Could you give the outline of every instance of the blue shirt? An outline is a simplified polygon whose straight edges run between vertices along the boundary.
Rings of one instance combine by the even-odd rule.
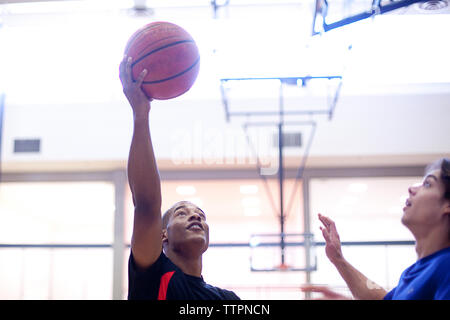
[[[450,300],[450,247],[436,252],[419,260],[404,271],[401,276],[397,287],[386,294],[384,300]]]

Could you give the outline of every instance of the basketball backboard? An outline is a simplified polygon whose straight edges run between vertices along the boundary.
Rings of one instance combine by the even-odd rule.
[[[433,14],[450,13],[449,0],[315,0],[315,6],[313,9],[313,19],[312,34],[315,35],[348,25],[374,16],[378,14],[392,13],[405,14]]]

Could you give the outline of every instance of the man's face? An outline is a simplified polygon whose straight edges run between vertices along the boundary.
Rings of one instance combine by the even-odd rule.
[[[181,253],[186,253],[192,250],[197,251],[191,253],[203,253],[208,248],[209,242],[209,227],[207,223],[205,214],[199,207],[188,201],[183,201],[175,204],[172,208],[172,213],[168,222],[166,230],[166,236],[164,241],[167,242],[172,249]]]
[[[448,200],[445,200],[443,196],[444,192],[444,186],[440,178],[440,169],[427,174],[422,183],[412,186],[408,189],[409,193],[409,197],[406,202],[402,219],[402,223],[408,227],[414,229],[418,235],[427,233],[434,226],[441,224],[443,215],[448,211]]]

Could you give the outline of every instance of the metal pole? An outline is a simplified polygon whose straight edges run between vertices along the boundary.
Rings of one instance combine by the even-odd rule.
[[[123,280],[125,267],[124,263],[125,253],[124,231],[125,199],[125,188],[127,180],[125,171],[121,170],[118,170],[113,172],[112,176],[115,189],[115,201],[114,224],[114,238],[112,247],[113,249],[113,289],[112,296],[113,300],[123,300]]]
[[[278,125],[279,145],[279,168],[278,173],[279,183],[280,205],[280,232],[281,240],[280,244],[281,248],[281,266],[283,266],[285,262],[284,250],[285,250],[284,227],[284,202],[283,181],[284,177],[283,162],[283,125],[281,121]]]
[[[279,164],[278,174],[279,182],[280,204],[280,237],[281,259],[281,267],[285,267],[285,248],[284,219],[284,193],[283,188],[284,176],[283,153],[283,126],[284,116],[283,93],[283,84],[280,80],[279,110],[278,138]]]
[[[2,180],[1,170],[2,150],[2,143],[3,133],[2,135],[3,129],[3,124],[4,106],[5,96],[4,94],[0,94],[0,183]]]
[[[304,230],[304,234],[311,234],[310,222],[311,224],[310,214],[309,193],[310,183],[310,178],[304,176],[302,180],[303,180],[303,200]],[[311,284],[311,272],[309,269],[311,265],[311,257],[310,255],[311,245],[310,241],[305,238],[305,264],[307,268],[306,275],[305,273],[306,278],[305,280],[307,284]],[[311,299],[311,293],[306,291],[305,295],[305,299]]]
[[[2,160],[2,145],[3,133],[2,135],[3,127],[3,119],[4,109],[5,95],[4,93],[0,93],[0,183],[2,180],[2,174],[1,176],[2,170],[1,166]],[[0,20],[0,30],[2,26],[2,23]]]

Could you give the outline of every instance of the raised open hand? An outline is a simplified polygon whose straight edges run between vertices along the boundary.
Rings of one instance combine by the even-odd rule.
[[[318,219],[322,222],[323,226],[320,227],[320,229],[326,242],[325,250],[326,254],[330,261],[334,264],[344,257],[342,253],[340,238],[333,220],[325,216],[318,214]]]

